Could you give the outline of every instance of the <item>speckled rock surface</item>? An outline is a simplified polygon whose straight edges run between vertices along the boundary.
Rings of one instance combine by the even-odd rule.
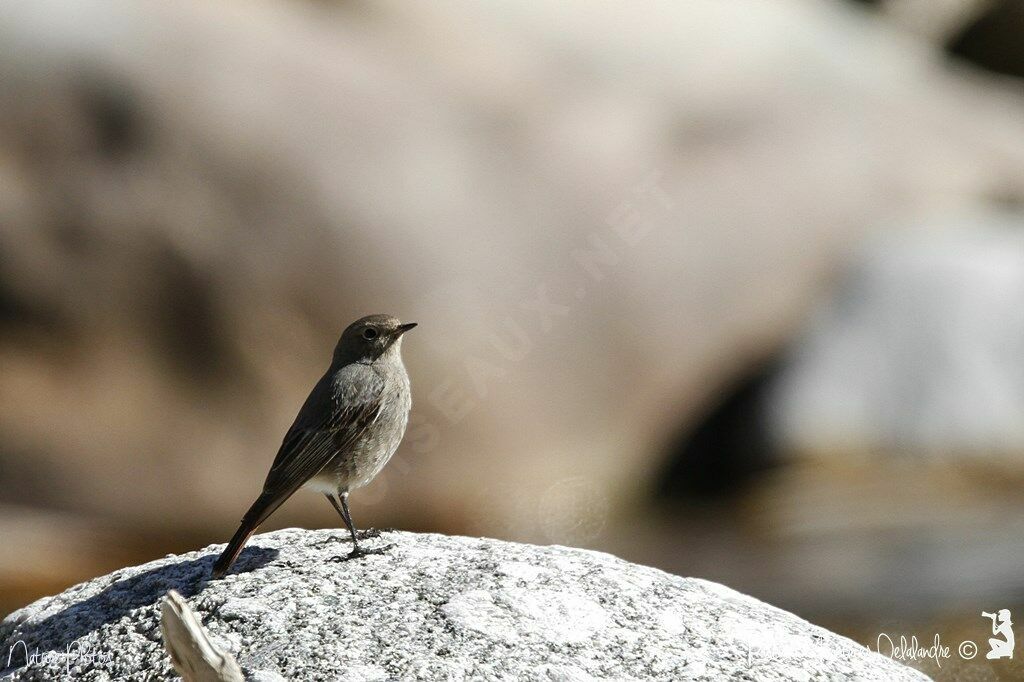
[[[595,679],[748,680],[926,680],[925,676],[796,617],[714,583],[678,577],[595,552],[561,547],[542,547],[484,539],[391,532],[368,542],[369,546],[393,545],[385,554],[334,562],[350,549],[341,532],[288,529],[254,537],[230,575],[219,581],[207,581],[217,547],[151,562],[90,581],[11,613],[0,626],[5,679],[149,680],[174,678],[160,639],[158,600],[172,587],[184,595],[215,641],[232,651],[251,680],[525,679],[574,681]]]

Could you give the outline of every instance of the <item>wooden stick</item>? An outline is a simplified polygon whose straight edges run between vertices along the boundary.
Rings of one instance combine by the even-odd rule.
[[[175,669],[185,682],[244,682],[244,677],[238,664],[230,654],[222,650],[212,642],[204,629],[181,595],[174,590],[170,590],[161,602],[161,629],[165,646]]]

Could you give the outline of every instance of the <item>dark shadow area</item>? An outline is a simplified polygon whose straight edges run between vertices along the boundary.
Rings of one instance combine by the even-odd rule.
[[[990,71],[1011,76],[1024,77],[1024,0],[999,0],[994,2],[972,22],[950,40],[946,48],[949,53]]]
[[[209,581],[216,554],[210,553],[200,558],[161,566],[128,578],[118,578],[119,572],[111,575],[112,583],[97,594],[82,600],[39,622],[24,627],[18,622],[6,623],[0,627],[0,652],[4,653],[1,665],[8,666],[6,653],[20,642],[24,642],[29,651],[63,651],[77,639],[105,625],[115,622],[138,608],[157,604],[167,591],[174,589],[187,598],[202,592]],[[243,550],[231,573],[247,572],[258,569],[274,561],[280,550],[250,546]],[[0,671],[1,678],[6,671]]]
[[[670,444],[668,460],[657,482],[657,494],[661,499],[728,498],[741,492],[748,482],[758,474],[776,465],[779,460],[777,448],[770,435],[764,410],[766,403],[765,394],[780,366],[780,359],[772,357],[753,368],[724,389],[695,426],[689,427]]]
[[[142,103],[129,82],[95,70],[87,69],[78,75],[77,83],[78,97],[85,114],[85,119],[91,122],[97,151],[108,159],[122,159],[132,152],[136,152],[143,148],[149,137]]]
[[[149,292],[144,308],[149,318],[151,338],[157,357],[162,358],[175,375],[201,384],[216,385],[245,375],[243,363],[237,354],[223,324],[224,315],[214,294],[215,286],[209,274],[201,271],[171,244],[159,239],[152,245],[150,254],[155,265]]]
[[[994,0],[983,7],[948,38],[943,48],[948,55],[961,59],[975,66],[995,73],[1024,78],[1024,0]],[[882,4],[881,0],[847,0],[852,4],[877,11]],[[927,12],[929,8],[925,4],[920,11]]]
[[[12,248],[5,240],[0,239],[0,337],[11,337],[17,334],[22,337],[58,336],[65,339],[70,333],[70,322],[62,311],[57,306],[41,297],[33,298],[21,287],[16,285],[13,269],[3,254],[11,252]]]

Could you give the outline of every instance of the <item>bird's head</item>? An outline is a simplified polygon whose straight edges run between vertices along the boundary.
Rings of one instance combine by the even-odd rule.
[[[400,348],[401,338],[404,333],[415,327],[417,323],[403,323],[398,319],[389,315],[379,314],[364,317],[354,322],[344,330],[334,352],[334,361],[346,364],[353,362],[372,362],[390,351],[397,353]]]

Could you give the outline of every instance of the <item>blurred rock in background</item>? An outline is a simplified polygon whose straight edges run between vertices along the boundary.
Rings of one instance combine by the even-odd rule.
[[[772,596],[774,600],[812,613],[829,604],[827,618],[864,623],[865,643],[878,634],[879,599],[888,601],[887,617],[903,625],[941,616],[943,637],[964,626],[963,636],[978,635],[977,604],[1000,603],[1019,606],[1024,583],[1015,558],[1024,554],[1024,507],[1018,490],[1024,477],[1024,367],[1024,317],[1018,312],[1024,296],[1024,220],[1020,214],[993,210],[936,216],[868,240],[837,280],[833,293],[812,312],[806,329],[779,357],[732,390],[687,436],[667,479],[690,483],[712,463],[742,462],[746,470],[734,466],[722,478],[740,488],[738,521],[723,532],[702,536],[697,560],[680,554],[678,564],[703,564],[699,571],[732,572],[729,581]]]
[[[1024,451],[1024,316],[1018,311],[1024,298],[1024,218],[976,214],[960,217],[936,217],[927,226],[946,230],[904,230],[872,242],[853,264],[831,300],[811,326],[806,338],[798,342],[774,393],[766,397],[788,449],[851,459],[860,454],[912,458],[917,461],[952,459],[962,464],[975,458],[993,465],[1001,458],[1012,471],[1024,465],[1017,454]]]
[[[671,452],[694,452],[687,439],[737,386],[769,385],[809,317],[873,236],[925,223],[916,238],[941,237],[942,216],[1024,204],[1024,99],[1020,81],[950,64],[935,45],[874,12],[845,3],[651,3],[627,9],[579,2],[546,7],[516,3],[259,3],[53,2],[3,5],[0,22],[0,502],[65,516],[147,558],[227,536],[258,486],[287,426],[347,322],[367,312],[387,311],[422,324],[405,348],[414,386],[414,417],[405,443],[381,480],[352,498],[360,523],[586,545],[727,582],[779,603],[791,593],[759,579],[765,499],[779,462],[816,462],[815,453],[758,453],[734,435],[731,458],[746,482],[736,497],[655,502]],[[54,550],[28,565],[5,554],[0,563],[45,594],[123,561],[65,560]],[[334,524],[333,513],[317,496],[305,495],[287,504],[267,526]],[[809,589],[802,615],[839,614],[846,604]],[[706,433],[735,432],[745,420],[734,417]],[[24,602],[28,588],[0,599],[10,609]],[[867,553],[863,567],[889,560]]]

